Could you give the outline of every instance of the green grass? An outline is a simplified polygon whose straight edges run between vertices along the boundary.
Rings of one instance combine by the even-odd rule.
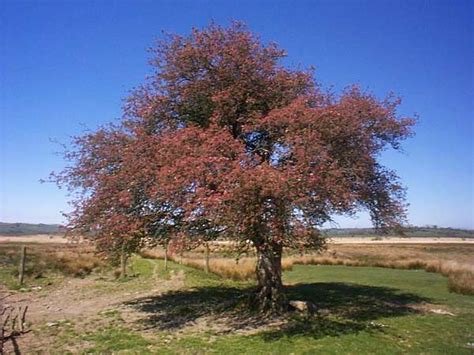
[[[141,353],[162,353],[197,354],[212,353],[241,354],[310,354],[314,353],[343,354],[472,354],[466,343],[474,341],[474,298],[448,292],[446,279],[440,275],[417,270],[400,270],[364,267],[324,266],[295,266],[293,270],[284,274],[284,278],[290,299],[310,300],[320,308],[327,310],[330,314],[311,318],[294,315],[286,325],[276,329],[268,329],[253,335],[222,335],[209,331],[197,334],[178,333],[184,327],[200,317],[212,313],[219,319],[220,312],[228,316],[228,309],[220,305],[238,297],[249,289],[250,284],[220,279],[214,275],[207,275],[200,271],[170,262],[170,270],[182,271],[186,278],[186,288],[131,305],[149,314],[142,324],[148,329],[155,329],[145,337],[138,332],[121,328],[102,329],[98,335],[87,338],[95,344],[86,351],[93,352],[117,351],[126,349]],[[412,304],[424,304],[452,312],[455,316],[443,315],[413,310]],[[150,274],[154,268],[153,264],[162,262],[135,259],[133,268],[139,269],[143,276]]]
[[[160,349],[174,353],[201,353],[302,354],[320,353],[333,354],[472,354],[466,345],[474,339],[473,319],[474,297],[448,293],[445,277],[423,271],[335,266],[297,266],[285,275],[289,295],[293,299],[309,300],[330,311],[330,315],[307,319],[296,317],[286,326],[279,329],[264,331],[255,335],[246,336],[205,334],[182,337],[166,344],[162,343]],[[176,305],[161,318],[156,318],[155,322],[163,321],[169,316],[178,317],[180,307],[186,299],[197,304],[196,308],[190,306],[182,311],[188,314],[202,315],[199,310],[212,301],[202,301],[214,297],[222,302],[232,296],[238,295],[238,290],[225,287],[204,287],[197,291],[174,294],[169,298],[165,297],[160,301],[168,304],[175,298]],[[453,312],[455,316],[426,313],[416,313],[410,305],[423,302]],[[150,312],[160,312],[160,304],[155,299],[154,306],[149,308]]]
[[[99,313],[97,322],[84,329],[78,329],[67,323],[45,329],[56,338],[55,351],[72,349],[86,353],[119,353],[200,354],[215,353],[238,354],[427,354],[473,354],[466,344],[474,341],[474,297],[449,292],[446,278],[438,274],[417,270],[401,270],[371,267],[295,265],[293,270],[283,274],[289,299],[312,301],[322,313],[313,317],[294,315],[282,327],[266,328],[253,335],[240,335],[235,332],[223,334],[211,329],[192,334],[185,328],[203,317],[210,315],[217,320],[225,317],[239,329],[253,322],[257,322],[260,318],[242,309],[246,297],[241,297],[252,290],[252,282],[240,282],[222,279],[215,275],[171,262],[167,271],[162,260],[133,257],[130,261],[130,276],[123,280],[103,280],[97,286],[101,292],[138,291],[149,291],[154,282],[163,282],[179,275],[183,279],[183,288],[153,297],[129,302],[128,306],[140,310],[145,316],[134,324],[126,323],[119,311],[113,309]],[[428,305],[433,309],[440,309],[454,313],[454,316],[419,311],[414,305]],[[146,334],[139,330],[146,329]]]
[[[101,329],[89,335],[83,337],[83,340],[94,343],[94,346],[82,350],[86,353],[96,353],[100,354],[113,352],[130,350],[136,353],[143,353],[149,351],[149,346],[153,343],[150,341],[145,339],[139,335],[128,331],[120,327],[109,327],[107,328]]]
[[[373,331],[369,328],[353,333],[339,335],[337,342],[349,346],[356,353],[411,353],[468,354],[473,352],[466,348],[466,343],[474,341],[474,297],[450,293],[447,288],[447,280],[440,275],[419,270],[398,270],[366,267],[360,268],[337,266],[298,266],[284,276],[287,282],[320,285],[328,285],[325,289],[334,290],[335,283],[345,285],[345,291],[340,294],[333,293],[333,295],[348,303],[354,300],[354,306],[359,308],[363,315],[372,315],[372,321],[384,324],[383,331]],[[449,309],[455,316],[428,313],[392,312],[386,302],[402,303],[405,297],[409,301],[416,301],[417,296],[422,301],[432,304],[432,308]],[[363,325],[366,320],[358,316],[358,312],[341,312],[349,319]],[[315,295],[306,295],[317,299],[323,305],[325,300]],[[337,306],[337,301],[328,301],[330,305]],[[391,291],[384,293],[379,292],[378,288]],[[321,338],[320,343],[325,344],[328,339]],[[331,294],[326,292],[325,296],[330,298]],[[328,346],[328,353],[334,347]],[[365,301],[373,305],[369,308]],[[384,301],[377,305],[379,299]]]

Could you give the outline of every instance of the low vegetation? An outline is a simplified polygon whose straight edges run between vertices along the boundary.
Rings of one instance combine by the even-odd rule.
[[[47,275],[64,276],[83,277],[95,270],[108,267],[104,260],[96,256],[93,246],[68,244],[28,244],[26,262],[25,268],[26,284],[31,283],[40,284],[43,282],[51,282]],[[0,244],[0,280],[10,288],[19,288],[18,277],[19,269],[20,249],[21,245],[13,243],[11,244]]]
[[[355,260],[332,257],[310,256],[303,256],[290,259],[293,264],[312,265],[331,265],[356,266],[368,266],[398,269],[423,269],[429,272],[436,272],[448,277],[449,285],[449,290],[457,293],[468,294],[474,294],[474,265],[460,263],[453,261],[429,260],[412,259],[406,260],[389,260],[381,261]]]
[[[474,261],[472,257],[474,253],[474,244],[437,244],[429,245],[395,244],[393,245],[332,245],[328,251],[322,254],[297,256],[290,257],[290,261],[294,264],[313,265],[367,266],[400,269],[419,269],[439,273],[448,278],[450,291],[466,294],[474,294]]]
[[[359,267],[366,266],[399,269],[419,269],[440,274],[448,278],[448,287],[450,291],[463,294],[474,294],[474,262],[471,257],[474,253],[474,245],[469,244],[405,245],[401,244],[385,245],[344,245],[332,244],[324,253],[300,255],[296,254],[286,254],[282,261],[282,271],[290,271],[295,264],[308,265],[334,265]],[[45,274],[52,273],[65,276],[83,277],[94,271],[112,269],[105,260],[101,259],[95,252],[92,246],[69,244],[60,245],[42,244],[31,244],[27,251],[28,255],[25,273],[27,279],[40,283],[45,280]],[[216,244],[212,247],[209,262],[209,272],[225,278],[238,281],[255,279],[256,258],[252,254],[236,259],[224,245]],[[0,274],[5,284],[11,288],[20,288],[17,281],[20,244],[0,245]],[[207,270],[203,247],[190,252],[170,255],[168,260],[201,270]],[[153,249],[140,252],[143,257],[153,259],[164,259],[163,249]]]
[[[57,321],[33,322],[31,332],[18,340],[20,350],[25,352],[78,353],[111,353],[115,352],[181,354],[232,353],[272,354],[325,352],[330,354],[351,352],[361,354],[420,354],[469,354],[472,340],[471,324],[474,307],[474,297],[448,292],[449,280],[436,273],[419,270],[403,270],[375,267],[356,267],[341,265],[293,265],[292,269],[284,273],[285,288],[290,299],[312,302],[316,307],[315,315],[292,314],[276,322],[251,313],[239,305],[246,300],[239,296],[254,290],[254,281],[234,281],[184,265],[186,260],[203,258],[204,254],[199,251],[183,255],[183,264],[169,260],[167,271],[159,253],[153,259],[134,256],[129,261],[129,277],[115,282],[112,277],[105,278],[87,274],[79,284],[85,285],[72,292],[60,293],[61,297],[70,298],[74,308],[80,307],[83,302],[98,309],[86,309],[91,314],[73,318],[62,315]],[[458,254],[458,260],[465,260],[470,250],[446,246],[426,247],[414,246],[406,249],[429,256]],[[70,290],[70,277],[50,288],[43,288],[37,307],[53,303],[61,285]],[[344,246],[340,246],[333,258],[351,257]],[[104,307],[101,300],[111,298],[117,301]],[[377,248],[368,247],[368,252],[375,260]],[[210,259],[226,260],[223,251]],[[362,248],[350,246],[353,258]],[[22,299],[37,292],[21,293]],[[91,293],[98,301],[90,304]],[[8,249],[2,246],[0,252],[3,256]],[[37,246],[29,245],[30,255]],[[43,277],[49,281],[53,271]],[[60,251],[62,246],[54,246],[53,250]],[[68,251],[81,247],[67,246]],[[228,258],[229,263],[235,266],[235,260]]]
[[[474,230],[461,229],[457,228],[446,228],[434,226],[429,226],[421,227],[413,226],[404,228],[402,236],[406,237],[423,238],[474,238]],[[379,237],[379,232],[372,228],[331,228],[322,231],[328,236],[333,237]],[[388,236],[400,237],[402,235],[395,233],[385,235]]]
[[[209,272],[220,276],[226,278],[239,281],[242,280],[255,280],[256,261],[256,257],[243,257],[238,259],[231,257],[218,256],[209,258]],[[206,261],[201,253],[186,253],[182,256],[178,255],[170,255],[169,259],[177,263],[192,267],[201,270],[206,270]],[[143,257],[164,259],[164,252],[161,250],[146,250],[140,253]],[[282,259],[282,270],[285,271],[291,270],[293,264],[291,260],[287,259]]]
[[[474,253],[474,244],[434,244],[422,245],[404,244],[382,245],[342,245],[332,244],[324,253],[300,255],[294,254],[285,255],[282,261],[282,269],[286,271],[291,270],[294,264],[309,265],[320,265],[363,266],[379,267],[397,269],[420,269],[441,274],[448,278],[449,290],[457,293],[468,294],[474,294],[474,262],[471,257]],[[249,280],[255,278],[256,257],[251,255],[237,259],[230,256],[229,251],[221,244],[214,244],[212,255],[209,260],[209,272],[235,280]],[[169,259],[181,264],[202,270],[206,270],[206,263],[204,255],[204,249],[200,249],[180,255],[169,255]],[[160,249],[142,251],[142,256],[150,258],[164,258],[164,252]]]

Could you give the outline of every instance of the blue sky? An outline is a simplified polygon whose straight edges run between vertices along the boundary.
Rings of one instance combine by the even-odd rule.
[[[60,148],[49,139],[67,142],[68,137],[120,117],[122,100],[134,86],[140,85],[149,71],[147,50],[162,31],[185,34],[193,27],[205,27],[211,20],[224,25],[233,19],[242,20],[265,41],[275,41],[288,52],[287,65],[316,66],[318,81],[337,90],[355,82],[381,96],[392,91],[402,96],[401,114],[419,114],[420,121],[416,128],[417,135],[404,144],[405,154],[386,152],[382,158],[385,164],[397,170],[408,190],[409,222],[416,225],[435,224],[441,226],[474,228],[474,149],[473,145],[474,81],[473,67],[474,49],[473,30],[474,14],[473,1],[394,1],[358,1],[354,0],[322,1],[140,1],[4,1],[0,2],[0,221],[53,223],[64,221],[60,211],[68,211],[66,192],[50,184],[40,184],[39,180],[63,166],[61,158],[53,153]],[[366,214],[356,219],[337,219],[341,227],[360,227],[369,225]]]

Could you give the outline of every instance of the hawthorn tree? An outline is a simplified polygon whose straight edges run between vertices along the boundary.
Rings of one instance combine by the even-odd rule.
[[[285,52],[272,43],[264,44],[241,23],[233,23],[228,29],[213,24],[203,30],[194,29],[189,36],[170,35],[159,41],[152,50],[152,74],[147,82],[133,93],[126,102],[122,122],[75,138],[73,148],[65,155],[71,164],[62,172],[52,176],[55,181],[79,192],[70,219],[70,229],[80,233],[88,232],[107,245],[119,240],[149,235],[168,241],[174,238],[186,238],[194,244],[221,237],[234,241],[237,249],[255,248],[258,258],[256,272],[258,287],[254,299],[262,312],[282,312],[288,307],[281,280],[281,257],[284,248],[319,249],[325,243],[317,229],[335,214],[351,215],[362,209],[368,210],[375,227],[383,229],[400,227],[405,217],[404,192],[395,173],[379,164],[380,153],[387,148],[399,149],[401,141],[410,135],[414,119],[397,115],[398,98],[391,96],[381,100],[352,86],[337,96],[323,91],[314,79],[313,72],[288,68],[280,64]]]

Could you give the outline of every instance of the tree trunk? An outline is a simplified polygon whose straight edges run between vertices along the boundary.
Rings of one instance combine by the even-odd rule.
[[[282,254],[282,247],[276,244],[265,244],[257,246],[257,258],[258,256],[256,271],[258,286],[256,301],[258,308],[261,312],[268,313],[276,313],[281,314],[288,310],[288,301],[284,292],[282,282],[281,260]]]
[[[121,278],[125,278],[126,276],[126,268],[127,256],[125,250],[125,244],[123,244],[122,247],[122,249],[120,257],[120,263],[121,267],[120,276]]]
[[[20,285],[22,285],[24,281],[24,277],[26,258],[26,246],[22,246],[21,251],[20,261],[19,270],[19,281]]]

